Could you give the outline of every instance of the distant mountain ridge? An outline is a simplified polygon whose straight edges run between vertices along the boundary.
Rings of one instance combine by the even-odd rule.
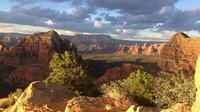
[[[79,51],[80,52],[85,53],[89,52],[96,53],[106,53],[115,52],[115,51],[120,44],[125,45],[135,45],[135,44],[139,45],[143,45],[144,43],[148,43],[146,44],[150,45],[154,43],[161,43],[163,42],[146,41],[135,41],[125,40],[121,40],[115,39],[108,35],[75,35],[73,36],[61,35],[62,38],[65,39],[69,40],[76,45]]]
[[[145,43],[150,44],[148,45],[155,43],[160,43],[162,42],[146,41],[137,41],[123,40],[115,39],[108,35],[88,35],[78,34],[73,36],[69,35],[60,35],[60,37],[64,40],[68,40],[75,44],[78,49],[80,53],[108,53],[115,52],[117,48],[120,44],[125,45],[133,45],[137,44],[138,45],[142,45]],[[5,46],[10,47],[17,43],[19,39],[23,38],[31,34],[10,33],[0,33],[0,42],[5,45]]]

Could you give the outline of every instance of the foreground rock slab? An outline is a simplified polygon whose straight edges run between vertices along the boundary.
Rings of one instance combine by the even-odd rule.
[[[80,96],[82,97],[76,97],[69,101],[66,107],[65,112],[125,112],[129,107],[130,106],[134,104],[134,105],[138,105],[136,103],[129,101],[131,100],[126,99],[120,100],[121,101],[110,98],[102,97],[84,97]]]
[[[67,87],[55,85],[53,84],[46,84],[45,82],[37,81],[32,83],[31,83],[22,94],[15,104],[11,107],[4,111],[5,112],[56,112],[60,111],[63,112],[67,104],[67,101],[75,96],[73,92],[70,91]]]

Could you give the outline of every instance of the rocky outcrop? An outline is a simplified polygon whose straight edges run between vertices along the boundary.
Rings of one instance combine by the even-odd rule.
[[[66,107],[65,112],[124,112],[129,106],[135,104],[133,105],[137,105],[137,104],[127,99],[125,99],[121,100],[121,101],[110,98],[102,97],[95,97],[97,98],[91,97],[84,97],[80,96],[82,97],[76,97],[69,101],[68,102],[67,106]]]
[[[44,82],[37,81],[32,83],[31,83],[25,90],[14,105],[3,112],[56,112],[61,111],[59,112],[64,112],[65,108],[67,104],[67,101],[75,96],[73,92],[70,91],[67,87],[55,85],[53,84],[47,84]]]
[[[32,82],[25,90],[14,105],[4,111],[5,112],[59,112],[57,111],[64,112],[108,112],[112,111],[117,112],[123,112],[129,108],[129,106],[133,105],[137,105],[138,104],[134,102],[128,98],[126,98],[118,100],[112,98],[104,97],[88,97],[80,96],[78,97],[65,86],[61,86],[53,84],[48,84],[44,82],[38,81],[34,82]]]
[[[128,52],[129,50],[128,46],[120,44],[117,48],[115,54],[120,55],[122,55]],[[130,49],[130,51],[131,51],[131,50]]]
[[[138,65],[130,64],[126,63],[124,64],[120,67],[116,67],[108,69],[104,75],[103,75],[98,79],[96,83],[99,84],[106,83],[110,81],[118,80],[127,78],[130,74],[131,73],[135,71],[143,69],[143,67]]]
[[[139,44],[131,45],[126,45],[120,44],[116,49],[115,54],[120,55],[128,55],[126,54],[131,55],[137,55],[141,54],[148,55],[156,55],[158,54],[162,44],[159,44],[155,43],[151,45],[147,45],[147,43],[143,43],[145,44],[142,46],[137,45]]]
[[[29,63],[27,64],[34,63],[48,63],[52,57],[52,56],[55,52],[59,53],[63,53],[64,51],[68,51],[74,49],[71,45],[70,47],[70,42],[68,41],[63,41],[58,34],[54,31],[48,31],[50,32],[40,33],[36,33],[32,35],[27,36],[27,37],[22,39],[13,46],[7,51],[5,52],[1,55],[1,59],[0,61],[6,63],[10,64],[10,63],[18,64]]]
[[[195,79],[195,86],[197,89],[195,101],[192,107],[192,112],[200,112],[200,55],[196,64]]]
[[[158,65],[162,70],[167,71],[173,71],[180,70],[180,69],[187,72],[194,72],[195,70],[195,66],[197,58],[200,53],[200,39],[198,38],[192,38],[187,35],[183,33],[177,32],[179,33],[174,34],[173,36],[168,43],[165,44],[160,52],[159,60],[158,61]]]

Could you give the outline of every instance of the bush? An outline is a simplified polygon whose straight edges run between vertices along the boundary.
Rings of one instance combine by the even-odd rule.
[[[150,106],[152,105],[156,105],[160,108],[168,108],[172,106],[177,103],[186,103],[190,105],[194,102],[195,94],[196,88],[195,90],[194,82],[193,78],[182,73],[183,72],[171,73],[161,72],[155,75],[152,75],[145,72],[141,72],[139,71],[137,72],[131,73],[129,77],[127,79],[116,81],[111,82],[102,86],[101,87],[101,91],[106,95],[113,98],[117,98],[119,99],[121,98],[130,96],[137,102],[141,105],[146,105]]]
[[[114,81],[110,82],[107,84],[103,84],[101,87],[101,92],[105,94],[103,95],[109,96],[107,97],[113,98],[119,100],[130,96],[129,92],[128,92],[124,86],[124,85],[123,81],[119,81],[121,80],[117,81]]]
[[[155,92],[153,86],[153,77],[152,75],[145,72],[141,72],[140,71],[132,73],[130,75],[125,81],[126,86],[129,91],[129,94],[130,92],[131,96],[135,96],[135,100],[139,103],[143,103],[145,105],[153,105],[155,100]]]
[[[133,73],[132,72],[128,78],[120,81],[114,81],[107,84],[105,84],[102,86],[101,87],[101,91],[106,95],[110,97],[120,99],[126,97],[130,97],[134,98],[135,101],[144,105],[153,105],[154,103],[154,93],[152,84],[153,78],[151,75],[144,72],[142,72],[138,71],[138,72]]]
[[[49,82],[58,84],[62,85],[66,85],[70,87],[73,90],[77,92],[75,93],[79,93],[83,90],[81,89],[89,89],[87,88],[88,82],[87,76],[86,74],[86,70],[82,63],[82,58],[74,53],[75,52],[67,52],[67,51],[63,53],[65,54],[60,54],[56,53],[53,55],[53,59],[50,62],[49,68],[53,70],[52,71],[46,81]]]
[[[193,103],[194,102],[196,89],[194,84],[194,80],[191,76],[184,74],[181,72],[172,73],[160,72],[155,78],[154,83],[156,94],[156,101],[155,101],[157,105],[161,108],[167,108],[172,106],[176,104],[177,103],[187,103],[188,105],[192,105]]]

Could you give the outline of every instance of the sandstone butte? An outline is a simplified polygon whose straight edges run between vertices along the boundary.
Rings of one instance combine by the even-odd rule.
[[[165,44],[161,50],[160,53],[158,61],[158,66],[164,71],[171,71],[182,70],[188,72],[192,71],[193,74],[195,70],[196,61],[200,52],[200,39],[198,38],[192,38],[185,34],[180,32],[177,33],[173,35],[173,36],[168,43]]]
[[[1,44],[0,45],[0,51],[1,49],[0,56],[1,58],[0,63],[7,64],[22,64],[27,63],[25,64],[39,63],[43,63],[47,64],[50,60],[55,52],[59,53],[63,53],[65,51],[74,50],[74,51],[76,50],[75,46],[71,45],[69,41],[63,41],[59,35],[58,34],[58,33],[52,30],[52,31],[45,32],[41,33],[36,33],[32,35],[29,35],[25,38],[20,39],[15,45],[9,48],[7,49],[9,50],[4,50],[5,47]]]
[[[15,67],[17,68],[13,70],[11,74],[8,74],[10,83],[18,84],[19,87],[23,88],[28,86],[28,84],[34,81],[38,80],[42,80],[46,78],[49,74],[49,70],[48,66],[53,54],[56,52],[58,53],[62,53],[65,51],[71,51],[76,52],[76,47],[67,40],[62,40],[58,33],[52,30],[52,31],[45,32],[41,33],[36,33],[32,35],[29,35],[24,38],[20,38],[20,40],[14,45],[9,48],[8,48],[0,42],[0,65],[10,65]]]

